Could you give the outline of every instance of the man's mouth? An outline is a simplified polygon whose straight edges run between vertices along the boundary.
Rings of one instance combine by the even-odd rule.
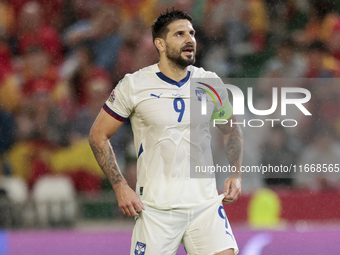
[[[185,54],[192,55],[194,52],[194,48],[192,47],[188,47],[186,48],[185,48],[181,51],[184,52]]]

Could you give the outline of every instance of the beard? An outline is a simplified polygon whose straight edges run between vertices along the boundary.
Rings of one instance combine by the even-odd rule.
[[[167,58],[174,64],[181,69],[185,69],[186,67],[195,63],[195,51],[192,57],[184,58],[181,55],[183,49],[190,47],[194,47],[191,45],[187,45],[183,47],[178,51],[176,49],[172,48],[167,44],[166,45],[166,49],[165,53]]]

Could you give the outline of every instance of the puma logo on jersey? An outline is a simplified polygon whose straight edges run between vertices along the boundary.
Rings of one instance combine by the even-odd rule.
[[[163,94],[162,93],[158,96],[154,94],[150,94],[150,96],[155,96],[153,97],[161,98],[159,97]]]

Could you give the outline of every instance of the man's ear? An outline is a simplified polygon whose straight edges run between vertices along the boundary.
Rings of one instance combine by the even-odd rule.
[[[160,53],[165,51],[166,50],[165,41],[164,39],[160,38],[155,38],[154,43],[156,47]]]

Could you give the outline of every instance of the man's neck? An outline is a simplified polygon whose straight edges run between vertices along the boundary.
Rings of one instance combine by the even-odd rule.
[[[167,59],[162,59],[158,64],[158,66],[160,70],[164,75],[177,82],[181,81],[183,79],[187,76],[187,67],[183,69],[179,67]]]

